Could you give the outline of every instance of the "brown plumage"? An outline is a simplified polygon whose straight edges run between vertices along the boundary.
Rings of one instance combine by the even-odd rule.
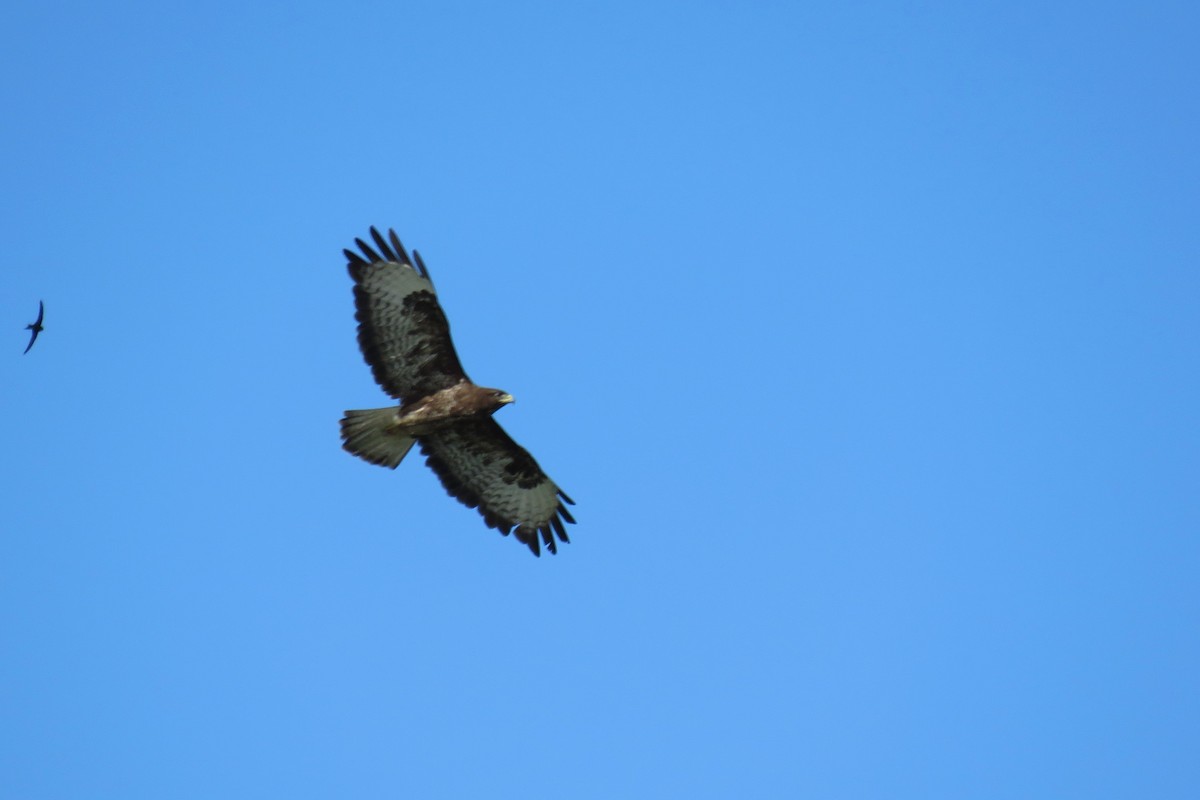
[[[477,508],[487,525],[526,544],[538,556],[542,545],[556,554],[558,541],[569,542],[564,523],[575,523],[563,503],[574,502],[548,478],[528,452],[515,443],[491,416],[514,398],[500,390],[477,386],[466,376],[451,341],[448,324],[425,266],[416,250],[411,259],[393,230],[387,240],[374,228],[369,229],[375,248],[360,239],[355,239],[361,254],[345,249],[354,288],[359,345],[377,383],[401,404],[397,407],[347,411],[341,422],[343,448],[370,463],[395,468],[416,442],[449,493],[467,506]]]

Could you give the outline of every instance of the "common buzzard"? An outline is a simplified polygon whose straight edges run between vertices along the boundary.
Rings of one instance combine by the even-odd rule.
[[[368,462],[394,469],[416,442],[448,493],[469,507],[478,508],[486,524],[506,535],[512,533],[537,556],[543,543],[550,553],[557,553],[557,541],[570,542],[563,522],[576,522],[562,502],[574,503],[541,469],[533,458],[507,435],[491,415],[514,398],[501,390],[476,386],[465,374],[451,341],[448,323],[422,259],[415,250],[411,259],[393,230],[386,241],[374,226],[370,230],[375,249],[361,239],[354,240],[362,254],[344,249],[354,286],[359,347],[378,384],[401,405],[375,409],[346,411],[340,425],[344,449]]]

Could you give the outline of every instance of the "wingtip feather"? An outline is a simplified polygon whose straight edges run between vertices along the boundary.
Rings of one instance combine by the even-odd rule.
[[[388,243],[380,233],[376,227],[372,226],[370,230],[371,237],[382,253],[389,261],[398,263],[402,261],[391,248]]]
[[[405,264],[409,264],[410,263],[405,249],[394,229],[389,228],[389,238],[396,252]]]
[[[356,238],[355,242],[364,255],[369,259],[371,263],[375,263],[382,262],[383,260],[380,255],[373,250],[365,241],[360,238]]]
[[[413,256],[418,270],[423,277],[431,281],[431,278],[428,270],[418,251],[413,250]]]

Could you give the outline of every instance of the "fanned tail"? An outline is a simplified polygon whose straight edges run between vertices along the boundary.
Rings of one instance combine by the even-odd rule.
[[[392,432],[388,430],[396,418],[397,408],[393,407],[363,410],[347,410],[341,422],[341,434],[343,441],[343,449],[373,464],[394,468],[401,462],[416,441],[410,436]]]

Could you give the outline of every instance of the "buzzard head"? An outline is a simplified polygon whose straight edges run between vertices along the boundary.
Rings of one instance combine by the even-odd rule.
[[[462,409],[464,413],[483,414],[492,415],[504,405],[515,402],[513,396],[502,390],[475,386],[468,394],[464,392]]]

